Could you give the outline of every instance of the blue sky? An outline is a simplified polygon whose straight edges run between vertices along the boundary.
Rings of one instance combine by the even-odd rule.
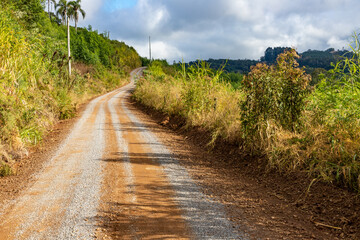
[[[105,0],[103,6],[103,10],[110,13],[110,14],[117,11],[121,9],[126,9],[133,8],[136,6],[137,2],[137,0]]]
[[[218,0],[82,0],[82,5],[87,13],[87,17],[79,22],[80,26],[86,26],[91,25],[100,32],[110,31],[110,37],[127,43],[132,46],[143,56],[148,56],[148,36],[151,35],[152,41],[153,57],[167,59],[169,63],[173,61],[215,58],[240,59],[259,59],[267,47],[285,46],[294,47],[301,52],[310,49],[324,50],[333,47],[337,49],[347,48],[351,40],[351,34],[360,28],[359,0]]]

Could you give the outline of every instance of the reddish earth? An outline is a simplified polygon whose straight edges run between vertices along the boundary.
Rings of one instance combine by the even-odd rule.
[[[106,124],[110,129],[109,133],[106,137],[106,147],[103,159],[106,163],[105,171],[105,178],[103,182],[102,193],[102,199],[99,211],[99,221],[96,235],[98,239],[133,239],[139,237],[142,239],[190,239],[191,234],[186,223],[182,217],[182,213],[178,205],[173,199],[175,194],[162,170],[162,167],[148,153],[152,151],[146,145],[135,125],[128,117],[121,105],[119,101],[116,105],[116,114],[121,125],[126,126],[127,131],[123,131],[123,139],[129,143],[128,151],[129,161],[132,165],[132,184],[126,183],[128,176],[125,171],[127,168],[122,158],[126,155],[121,152],[116,134],[117,129],[114,128],[114,123],[108,106],[105,110],[106,120]],[[136,186],[136,191],[129,189],[129,185]]]
[[[66,137],[69,133],[77,119],[77,117],[69,120],[63,120],[54,125],[53,129],[47,134],[39,145],[29,149],[29,155],[23,158],[17,162],[17,171],[16,175],[0,178],[0,205],[4,204],[8,201],[15,199],[20,193],[23,190],[31,184],[34,179],[34,175],[41,170],[45,161],[56,151],[58,146]],[[79,115],[84,109],[85,105],[79,108]]]
[[[162,114],[133,102],[129,101],[126,106],[155,133],[161,142],[174,152],[193,177],[202,188],[204,193],[222,203],[226,206],[229,218],[240,225],[252,238],[271,239],[360,239],[360,201],[359,196],[344,189],[320,182],[314,182],[308,191],[312,179],[307,177],[306,173],[298,172],[282,176],[275,171],[268,171],[263,160],[255,159],[242,155],[236,146],[232,146],[219,142],[214,149],[210,150],[207,146],[209,139],[208,134],[200,129],[184,129],[182,119],[170,118]],[[20,192],[32,184],[34,175],[41,170],[44,163],[70,131],[76,119],[59,122],[54,128],[44,139],[41,145],[30,150],[30,156],[20,161],[17,175],[4,178],[0,178],[0,205],[17,198]],[[107,235],[115,239],[120,238],[119,232],[127,231],[125,225],[122,226],[112,220],[118,217],[110,205],[103,205],[102,208],[106,213],[103,227],[107,229]],[[112,179],[121,177],[123,173],[112,167],[111,160],[117,156],[104,156],[108,161],[106,178]],[[115,182],[118,201],[128,201],[125,194],[120,194],[125,191],[120,183]],[[186,231],[178,217],[179,213],[174,210],[174,217],[171,221],[179,227],[179,231]],[[115,191],[110,185],[102,190],[109,201],[113,200],[114,195],[106,195],[108,191]],[[173,195],[172,190],[165,188],[158,194],[165,197]],[[143,212],[136,212],[129,208],[129,212],[141,220]],[[140,141],[137,136],[129,134],[125,136],[133,141]],[[146,226],[150,223],[144,218],[137,223]],[[134,145],[134,152],[146,151]],[[159,223],[164,224],[166,219],[158,216]],[[168,202],[162,208],[171,208],[172,202]],[[138,185],[145,184],[145,179],[139,179]],[[113,142],[114,136],[109,135],[107,141]],[[112,152],[113,145],[108,144],[108,152]],[[150,189],[143,189],[145,196]],[[150,170],[157,170],[152,165]],[[143,171],[139,168],[133,171]],[[144,197],[144,206],[147,201]]]
[[[270,239],[360,239],[360,198],[356,194],[330,184],[316,181],[312,183],[312,179],[303,172],[295,172],[287,175],[281,174],[274,170],[268,170],[264,160],[243,156],[237,147],[219,141],[214,149],[209,149],[207,144],[211,137],[199,128],[185,129],[183,120],[175,117],[170,117],[133,101],[131,110],[136,109],[140,111],[138,117],[149,124],[149,129],[158,129],[154,131],[160,140],[172,150],[186,167],[192,176],[202,187],[204,193],[216,199],[227,207],[230,219],[244,226],[244,231],[248,232],[253,238]]]

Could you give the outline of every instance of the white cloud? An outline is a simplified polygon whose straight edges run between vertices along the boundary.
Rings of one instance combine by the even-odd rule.
[[[184,55],[179,49],[165,42],[160,41],[152,40],[151,45],[152,58],[157,59],[181,59],[185,56]],[[130,44],[137,50],[140,55],[149,58],[149,47],[148,42],[138,42],[134,42],[131,40],[126,40],[124,41]]]
[[[94,18],[98,16],[100,10],[103,5],[103,0],[82,0],[81,3],[82,7],[86,13],[86,21],[90,21],[94,19]]]
[[[153,5],[147,0],[139,0],[138,5],[137,4],[136,10],[139,17],[140,15],[143,22],[143,23],[146,27],[146,29],[150,32],[159,29],[161,26],[163,24],[168,20],[169,16],[169,14],[165,6],[161,5]]]
[[[82,25],[90,24],[101,32],[109,29],[112,37],[121,40],[135,47],[141,55],[148,56],[148,35],[155,39],[153,46],[154,58],[167,58],[169,62],[181,60],[182,56],[186,61],[197,59],[218,58],[246,58],[259,59],[267,47],[284,46],[296,47],[298,51],[304,51],[308,49],[316,49],[323,50],[330,47],[339,48],[346,47],[350,34],[359,27],[360,16],[357,12],[360,7],[360,1],[354,0],[324,0],[320,1],[306,0],[215,0],[139,0],[133,8],[114,9],[111,13],[102,7],[105,0],[83,0],[83,5],[88,14]]]

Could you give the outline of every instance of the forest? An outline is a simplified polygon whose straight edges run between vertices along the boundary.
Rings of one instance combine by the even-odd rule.
[[[127,83],[129,71],[142,65],[141,59],[135,49],[122,42],[109,39],[106,33],[100,34],[90,26],[86,28],[77,27],[78,17],[85,17],[86,13],[82,10],[79,0],[69,2],[65,1],[15,0],[1,0],[0,5],[0,109],[0,177],[16,173],[16,160],[28,154],[28,149],[40,142],[42,138],[51,128],[54,124],[60,120],[74,117],[79,106],[94,96],[102,94]],[[56,5],[57,14],[45,12],[46,5],[51,3]],[[69,24],[71,56],[68,56],[67,33],[67,21]],[[69,65],[73,70],[70,76]]]

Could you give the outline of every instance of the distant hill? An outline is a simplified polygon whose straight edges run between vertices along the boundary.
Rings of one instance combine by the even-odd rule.
[[[258,63],[263,62],[272,65],[276,63],[277,56],[286,50],[291,48],[287,47],[278,47],[272,48],[270,47],[266,49],[263,57],[258,60],[240,59],[236,60],[216,59],[210,59],[205,61],[210,64],[210,67],[214,69],[218,69],[225,65],[224,70],[227,72],[233,72],[246,73],[250,71],[250,67]],[[304,52],[299,54],[302,57],[298,60],[300,67],[305,67],[307,71],[311,72],[313,69],[320,68],[327,70],[329,70],[332,68],[331,63],[334,63],[341,59],[342,56],[348,56],[351,54],[346,50],[335,50],[334,48],[330,48],[324,51],[316,50],[308,50]],[[193,61],[188,63],[191,65],[195,64],[198,61]]]

